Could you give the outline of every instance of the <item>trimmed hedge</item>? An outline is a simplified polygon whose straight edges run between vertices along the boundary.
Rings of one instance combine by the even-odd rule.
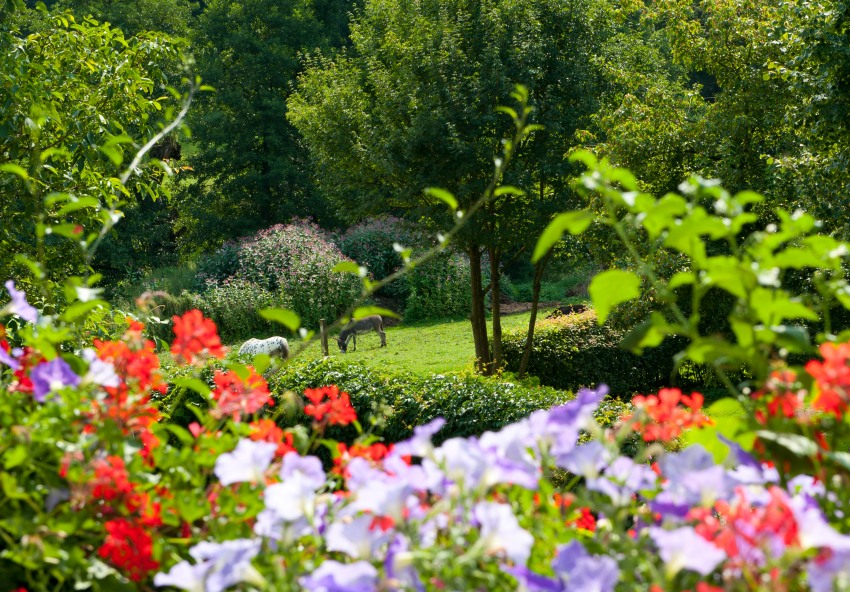
[[[539,378],[542,384],[561,389],[572,390],[605,382],[609,385],[612,395],[628,399],[635,393],[646,393],[678,383],[674,373],[674,355],[683,349],[685,343],[681,338],[665,340],[659,347],[646,349],[641,357],[619,348],[619,344],[626,332],[606,324],[599,327],[595,311],[589,310],[583,313],[542,320],[537,323],[527,373]],[[518,370],[527,333],[525,328],[504,332],[502,345],[506,369],[513,372]]]
[[[268,378],[276,402],[274,410],[280,426],[310,425],[311,420],[296,407],[287,404],[287,391],[301,395],[305,388],[314,388],[334,384],[349,394],[362,426],[388,443],[402,440],[411,436],[414,428],[440,416],[446,418],[446,424],[434,440],[440,442],[451,437],[464,437],[494,430],[526,417],[536,410],[550,408],[573,398],[573,394],[547,387],[526,387],[474,375],[437,375],[426,377],[405,373],[380,372],[361,363],[345,362],[330,358],[323,360],[293,361]],[[201,406],[205,404],[198,395],[181,387],[171,387],[159,405],[167,420],[184,426],[194,420],[194,415],[185,404]],[[612,399],[603,402],[596,416],[601,425],[609,426],[630,408],[620,401]],[[331,428],[326,436],[350,443],[356,434],[353,427]],[[211,384],[213,369],[212,365],[204,370],[202,378]]]

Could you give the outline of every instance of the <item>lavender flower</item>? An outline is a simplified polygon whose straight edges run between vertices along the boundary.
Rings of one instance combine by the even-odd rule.
[[[656,476],[649,467],[635,464],[632,460],[626,457],[619,457],[607,469],[604,476],[594,479],[589,479],[586,486],[589,490],[598,491],[608,496],[615,505],[624,506],[629,504],[633,495],[639,491],[653,487],[656,481]]]
[[[12,351],[12,356],[7,353],[6,350],[0,347],[0,362],[10,367],[13,371],[20,369],[20,363],[13,357],[15,354],[15,350]]]
[[[480,527],[480,539],[489,553],[504,552],[506,556],[518,565],[525,565],[529,557],[534,540],[532,535],[520,527],[510,505],[491,502],[480,502],[473,509],[473,517]]]
[[[689,569],[697,572],[704,576],[712,572],[726,557],[726,553],[701,536],[691,527],[685,527],[669,530],[654,526],[649,528],[649,534],[658,548],[660,556],[665,563],[668,576],[672,578],[676,574],[683,569]]]
[[[280,473],[281,478],[284,482],[294,479],[302,480],[304,483],[313,487],[313,489],[317,489],[325,483],[326,475],[322,467],[321,460],[314,456],[301,456],[293,452],[289,452],[284,458]]]
[[[11,302],[5,307],[0,312],[4,311],[8,314],[16,314],[28,322],[35,323],[38,318],[38,311],[26,301],[25,293],[15,289],[15,284],[13,280],[9,280],[4,284],[11,298]]]
[[[342,552],[354,559],[368,559],[375,555],[378,549],[390,540],[391,534],[373,526],[374,516],[368,515],[361,515],[353,518],[345,517],[332,523],[328,528],[325,536],[328,550]]]
[[[378,574],[376,569],[366,561],[360,561],[349,564],[345,564],[332,560],[326,560],[311,574],[299,579],[300,586],[311,592],[373,592],[377,590],[378,580]]]
[[[408,455],[424,457],[429,455],[433,451],[432,438],[443,426],[447,422],[444,418],[438,417],[424,425],[415,427],[413,437],[407,440],[397,443],[394,448],[394,452],[399,455]]]
[[[154,585],[158,587],[170,586],[189,592],[206,592],[205,580],[208,572],[212,567],[212,562],[204,562],[193,565],[187,561],[183,561],[173,566],[168,573],[159,573],[154,576]]]
[[[83,382],[95,384],[106,387],[118,387],[120,384],[120,379],[116,373],[113,364],[100,359],[92,348],[87,348],[82,351],[82,356],[89,364],[89,370],[83,378]]]
[[[566,545],[559,546],[555,557],[552,562],[552,568],[555,574],[555,578],[548,578],[523,568],[510,568],[506,570],[518,580],[522,589],[532,592],[566,592],[570,591],[595,592],[613,592],[619,577],[619,569],[615,560],[611,557],[590,555],[579,541],[574,541]]]
[[[233,452],[221,454],[216,460],[214,472],[224,486],[242,482],[250,482],[254,483],[262,481],[265,473],[274,457],[277,445],[272,443],[247,439],[241,439]]]
[[[567,454],[576,446],[580,430],[588,428],[594,424],[593,413],[608,392],[608,387],[604,384],[599,386],[597,390],[581,389],[575,399],[565,404],[546,411],[539,411],[532,414],[528,419],[531,432],[539,440],[541,447],[549,449],[552,454],[556,456]]]
[[[314,530],[306,518],[302,516],[293,521],[289,521],[283,518],[274,511],[270,509],[265,509],[258,514],[254,527],[254,534],[279,542],[283,546],[290,545],[302,537],[308,535]]]
[[[190,555],[201,563],[209,563],[210,567],[205,580],[206,592],[220,592],[240,582],[261,583],[262,577],[251,564],[251,560],[259,553],[261,545],[260,540],[246,539],[236,539],[219,543],[211,542],[202,542],[196,545],[189,550]]]
[[[70,366],[62,358],[56,358],[48,362],[41,363],[32,370],[31,375],[31,379],[33,383],[33,393],[35,400],[41,403],[45,403],[47,394],[58,391],[68,386],[77,387],[80,383],[80,377],[74,373]]]
[[[314,519],[316,512],[317,489],[325,484],[325,474],[319,459],[311,456],[302,457],[291,451],[284,458],[281,474],[283,482],[274,484],[266,488],[265,493],[266,507],[274,511],[282,519],[288,521],[295,521],[302,517],[310,521]]]
[[[813,559],[809,563],[807,579],[812,592],[832,592],[836,590],[845,590],[850,588],[850,551],[840,551],[833,554],[826,559]]]
[[[699,444],[689,447],[678,453],[665,455],[659,461],[660,472],[667,481],[663,486],[664,490],[651,503],[653,510],[663,514],[683,518],[693,506],[712,506],[717,499],[727,499],[732,496],[736,482],[729,478],[725,469],[721,466],[715,464],[712,456]]]
[[[581,475],[588,479],[596,478],[601,470],[610,462],[611,456],[610,452],[598,441],[593,441],[577,447],[568,453],[559,455],[556,459],[556,464],[560,467],[565,469],[576,475]]]

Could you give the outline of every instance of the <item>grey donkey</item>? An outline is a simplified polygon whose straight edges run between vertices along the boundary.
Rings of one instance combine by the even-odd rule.
[[[357,320],[353,320],[343,328],[338,337],[337,342],[342,353],[346,353],[349,340],[353,342],[353,351],[356,351],[356,335],[374,331],[380,336],[381,342],[381,347],[386,347],[386,334],[383,329],[383,318],[379,315],[372,315]]]

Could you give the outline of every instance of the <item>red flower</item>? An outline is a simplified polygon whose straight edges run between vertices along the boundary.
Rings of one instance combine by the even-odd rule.
[[[813,403],[814,408],[833,414],[840,419],[846,411],[850,400],[850,367],[846,364],[850,356],[850,343],[838,344],[825,343],[819,348],[824,361],[813,360],[807,363],[805,367],[806,371],[815,378],[817,395]]]
[[[273,406],[274,402],[270,395],[267,383],[252,367],[248,367],[249,373],[244,380],[234,371],[223,372],[217,369],[214,376],[214,381],[217,387],[212,394],[213,398],[217,403],[217,407],[210,412],[213,416],[219,418],[230,414],[237,423],[242,415],[249,415],[257,412],[266,404]]]
[[[91,494],[94,499],[102,499],[106,501],[111,501],[117,498],[121,498],[133,492],[133,486],[129,478],[123,459],[117,456],[110,456],[105,459],[98,459],[92,462],[94,469],[94,476],[90,482]]]
[[[304,411],[309,416],[313,417],[318,422],[324,421],[330,425],[347,425],[357,420],[356,413],[351,404],[348,393],[339,391],[336,385],[332,385],[315,389],[305,389],[305,395],[312,403],[305,406]]]
[[[119,518],[106,522],[105,527],[108,534],[103,544],[98,550],[98,555],[123,571],[130,580],[138,582],[146,578],[149,573],[159,568],[159,563],[152,558],[153,550],[152,538],[146,530],[123,518]]]
[[[714,424],[701,410],[704,396],[696,392],[689,396],[684,394],[678,389],[672,388],[659,390],[658,395],[638,396],[633,397],[632,402],[635,408],[635,413],[623,417],[623,421],[631,422],[632,428],[642,434],[645,441],[669,441],[675,439],[686,429],[693,427],[700,427]],[[682,403],[684,407],[678,404]]]
[[[289,432],[285,432],[270,419],[260,419],[250,424],[251,429],[250,438],[255,441],[263,441],[278,444],[275,454],[281,458],[290,452],[298,452],[293,445],[293,434]]]
[[[194,309],[185,313],[182,317],[173,316],[174,330],[176,337],[170,350],[177,360],[190,364],[194,363],[196,354],[207,355],[218,358],[224,357],[225,351],[220,341],[215,323],[211,320],[204,318],[200,310]]]
[[[690,517],[699,520],[695,528],[701,536],[726,552],[732,566],[740,568],[759,560],[762,551],[769,554],[775,552],[775,543],[780,541],[787,547],[799,547],[799,528],[792,510],[787,503],[787,496],[780,488],[773,486],[768,491],[771,500],[765,505],[754,506],[747,500],[744,490],[740,488],[736,491],[737,499],[730,502],[718,501],[712,509],[696,508],[691,510]],[[756,554],[753,549],[761,549]]]
[[[368,446],[363,444],[355,443],[349,448],[345,444],[340,442],[337,446],[339,454],[333,459],[334,467],[331,471],[346,478],[350,476],[345,468],[352,458],[359,457],[369,460],[373,466],[378,466],[381,460],[385,458],[390,452],[390,448],[381,443],[374,443]]]

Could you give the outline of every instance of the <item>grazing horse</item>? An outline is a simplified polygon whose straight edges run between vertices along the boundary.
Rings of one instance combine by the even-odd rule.
[[[245,342],[241,347],[239,351],[239,355],[247,355],[254,356],[258,354],[266,354],[273,357],[278,357],[282,359],[288,358],[290,351],[288,342],[284,337],[275,336],[263,340],[252,338]]]
[[[386,347],[386,334],[383,330],[383,320],[381,316],[377,315],[372,315],[357,320],[353,320],[345,327],[341,331],[337,339],[338,345],[342,353],[346,353],[349,340],[353,340],[353,351],[356,351],[356,335],[374,331],[380,336],[381,342],[381,347]]]

